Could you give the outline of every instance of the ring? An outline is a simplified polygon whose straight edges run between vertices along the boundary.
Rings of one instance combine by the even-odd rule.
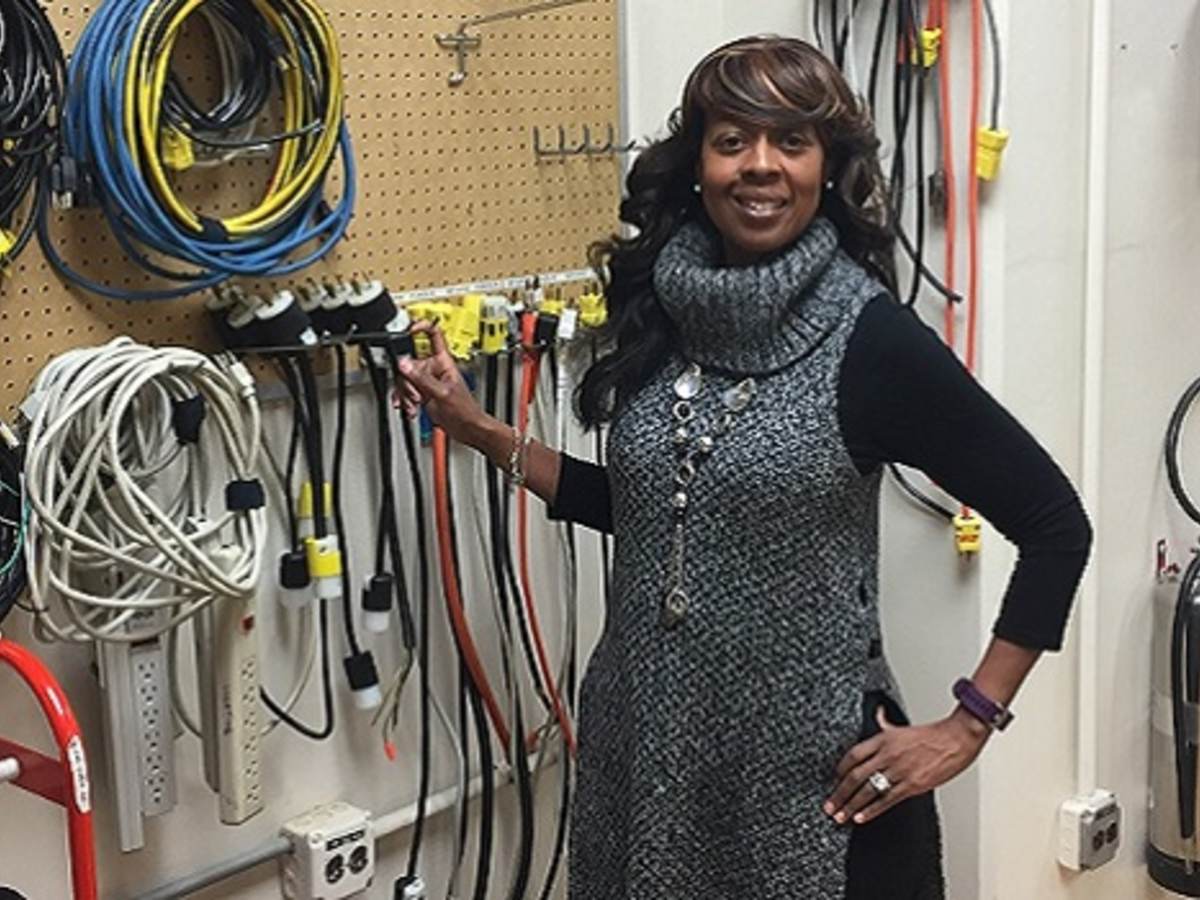
[[[868,782],[880,797],[891,791],[893,785],[885,774],[879,770],[869,775]]]

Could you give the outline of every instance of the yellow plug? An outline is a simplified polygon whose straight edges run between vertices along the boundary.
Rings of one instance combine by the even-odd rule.
[[[420,320],[429,322],[435,325],[441,326],[453,312],[455,305],[446,301],[419,301],[407,305],[406,308],[411,320],[416,321]]]
[[[483,353],[493,355],[502,352],[507,345],[509,322],[507,310],[507,301],[502,297],[492,297],[485,300],[481,320],[481,348]]]
[[[417,359],[425,359],[430,357],[433,353],[432,343],[429,338],[428,334],[423,332],[413,332],[412,337],[414,350],[414,354]]]
[[[607,319],[607,310],[604,296],[597,293],[588,293],[581,296],[578,301],[578,305],[581,323],[584,327],[597,328],[603,325]]]
[[[337,536],[332,533],[323,538],[308,537],[305,541],[306,560],[315,595],[321,600],[339,600],[343,596],[341,582],[343,567],[342,556]]]
[[[452,307],[444,326],[448,348],[452,356],[461,361],[469,361],[480,336],[483,301],[483,296],[478,294],[470,294],[463,297],[460,304]]]
[[[941,28],[934,27],[922,29],[920,38],[921,46],[921,63],[926,68],[931,68],[937,64],[939,58],[943,32]]]
[[[965,515],[956,516],[954,520],[955,538],[956,547],[959,553],[964,556],[975,555],[981,550],[982,538],[982,519],[976,514],[972,512]]]
[[[998,176],[1003,154],[1009,140],[1009,134],[1008,130],[981,127],[978,132],[978,147],[976,159],[976,173],[978,178],[985,181],[994,181]]]
[[[13,233],[0,227],[0,277],[7,277],[11,276],[8,255],[16,245],[16,237]]]
[[[175,171],[185,171],[193,166],[195,162],[194,146],[191,138],[176,128],[166,127],[161,134],[163,163],[169,168]]]

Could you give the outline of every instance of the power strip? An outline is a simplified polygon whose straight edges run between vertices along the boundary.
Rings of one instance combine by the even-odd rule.
[[[291,851],[280,860],[281,890],[289,900],[338,900],[366,891],[374,879],[375,853],[373,825],[367,812],[340,801],[318,807],[284,824],[281,833],[291,844]]]
[[[261,774],[261,736],[258,657],[254,598],[249,596],[245,601],[225,600],[216,605],[213,616],[212,673],[218,720],[218,775],[220,820],[226,824],[241,824],[264,808]]]
[[[169,727],[171,715],[165,646],[158,639],[133,645],[115,642],[104,642],[96,644],[96,660],[102,696],[102,715],[104,738],[115,802],[119,844],[122,852],[131,852],[144,846],[143,816],[164,814],[174,808],[176,801],[173,736]],[[142,613],[133,619],[135,626],[156,613]]]

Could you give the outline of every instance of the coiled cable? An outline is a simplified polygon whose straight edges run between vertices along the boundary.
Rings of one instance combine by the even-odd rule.
[[[355,174],[350,137],[343,118],[343,85],[337,34],[324,11],[312,0],[277,0],[253,4],[256,15],[244,11],[231,20],[255,31],[247,47],[267,46],[275,80],[282,96],[283,132],[267,138],[237,139],[222,146],[276,142],[274,166],[263,195],[248,210],[218,219],[194,210],[181,198],[167,172],[182,167],[180,144],[198,140],[218,144],[212,132],[194,128],[196,118],[178,88],[171,90],[170,61],[185,21],[204,0],[106,0],[88,21],[70,64],[55,200],[61,206],[83,203],[93,191],[119,244],[131,259],[151,274],[179,285],[144,291],[128,291],[92,281],[71,268],[52,245],[44,201],[37,224],[46,257],[60,274],[82,287],[106,297],[129,300],[169,299],[213,287],[231,276],[284,277],[323,257],[345,233],[355,201]],[[242,127],[261,87],[251,86],[228,107],[208,114],[203,124]],[[324,197],[326,175],[340,150],[344,187],[337,207],[331,209]],[[208,20],[221,21],[227,7],[217,5]],[[157,262],[160,257],[188,267],[182,270]],[[257,67],[234,67],[235,71],[262,73]],[[317,245],[292,256],[312,241]]]
[[[0,7],[0,172],[4,173],[0,181],[0,270],[17,257],[28,243],[34,230],[38,187],[46,177],[57,140],[57,122],[62,110],[66,65],[59,40],[45,13],[35,0],[6,0]]]
[[[150,348],[120,337],[102,347],[73,350],[51,361],[39,374],[24,405],[30,422],[24,472],[30,515],[25,544],[31,600],[40,634],[64,641],[105,640],[132,643],[165,633],[213,602],[248,599],[257,590],[266,540],[261,484],[256,477],[260,447],[260,416],[253,380],[242,364],[222,358],[219,363],[200,353],[182,348]],[[212,472],[225,472],[224,510],[209,516]],[[215,455],[224,456],[224,466],[216,465]]]

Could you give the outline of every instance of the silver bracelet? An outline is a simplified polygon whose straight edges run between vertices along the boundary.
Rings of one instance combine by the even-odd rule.
[[[506,477],[507,483],[513,487],[523,487],[526,481],[525,465],[528,445],[531,439],[517,428],[513,427],[513,444],[509,456]]]

